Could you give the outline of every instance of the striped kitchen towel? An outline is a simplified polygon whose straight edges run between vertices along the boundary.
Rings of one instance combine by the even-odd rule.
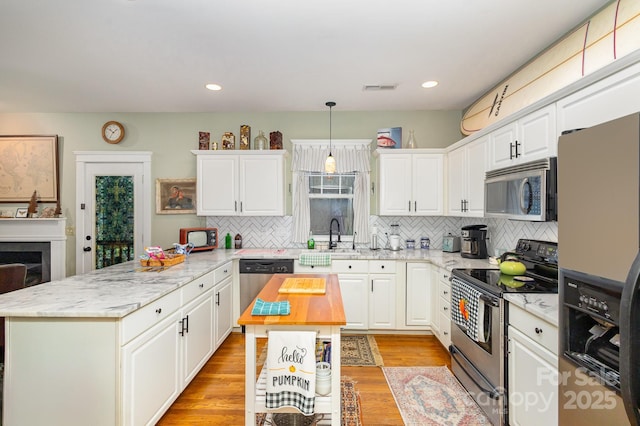
[[[331,253],[318,253],[301,253],[299,257],[299,261],[300,265],[311,266],[327,266],[331,265]]]
[[[259,298],[257,298],[254,304],[254,306],[250,314],[256,316],[281,315],[290,315],[290,305],[289,301],[269,302],[263,300]]]

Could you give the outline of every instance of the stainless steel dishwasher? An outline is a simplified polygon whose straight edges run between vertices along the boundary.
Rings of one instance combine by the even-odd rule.
[[[294,259],[272,259],[266,258],[264,259],[239,259],[239,269],[240,279],[239,283],[240,291],[240,313],[242,314],[274,274],[294,273]]]

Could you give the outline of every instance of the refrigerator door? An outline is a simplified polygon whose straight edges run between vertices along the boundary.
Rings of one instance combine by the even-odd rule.
[[[631,425],[640,425],[640,343],[638,336],[640,329],[640,253],[638,253],[634,261],[623,290],[621,301],[620,324],[620,361],[621,391],[626,411]]]

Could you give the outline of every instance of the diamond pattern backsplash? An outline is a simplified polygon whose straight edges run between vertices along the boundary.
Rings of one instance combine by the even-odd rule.
[[[429,217],[404,217],[370,216],[369,220],[370,228],[377,226],[380,246],[384,246],[386,239],[385,233],[391,233],[391,224],[398,224],[402,240],[413,238],[419,248],[420,237],[430,237],[431,247],[435,249],[442,249],[442,237],[449,233],[459,236],[461,227],[474,224],[487,224],[488,238],[488,251],[491,256],[497,254],[496,250],[500,251],[509,251],[514,249],[519,238],[524,238],[558,242],[557,222],[527,222],[488,218],[468,218],[437,216]],[[207,226],[219,228],[221,246],[224,246],[224,236],[229,232],[233,238],[239,232],[242,236],[244,248],[303,248],[302,244],[291,242],[293,219],[290,215],[282,217],[207,217]]]

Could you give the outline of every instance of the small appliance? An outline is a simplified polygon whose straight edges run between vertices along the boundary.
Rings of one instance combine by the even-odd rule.
[[[449,234],[443,237],[443,246],[442,251],[445,252],[459,252],[461,248],[460,240],[460,236],[454,236],[449,233]]]
[[[485,217],[495,217],[514,220],[537,221],[555,221],[557,217],[557,158],[552,157],[518,165],[490,171],[486,173],[485,186]]]
[[[461,257],[477,259],[483,259],[487,258],[486,235],[486,225],[470,225],[462,228],[462,234]]]
[[[212,250],[218,247],[218,229],[209,227],[197,227],[193,228],[180,228],[180,244],[192,244],[193,247],[192,251],[201,251]]]

